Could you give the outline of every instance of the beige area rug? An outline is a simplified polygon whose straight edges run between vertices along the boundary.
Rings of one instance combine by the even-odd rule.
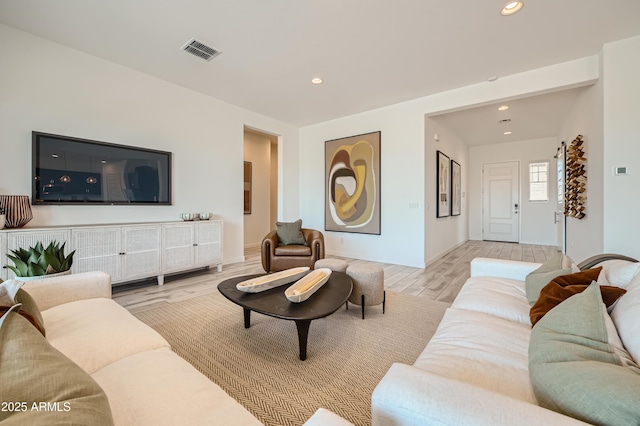
[[[312,321],[309,332],[308,356],[305,361],[299,361],[296,326],[294,322],[269,317],[252,312],[250,329],[243,328],[243,309],[229,301],[216,291],[205,296],[152,309],[135,314],[138,318],[152,327],[168,340],[174,351],[220,386],[265,424],[270,426],[301,425],[320,407],[328,408],[357,425],[370,425],[371,393],[393,362],[412,364],[435,332],[448,304],[408,295],[387,291],[386,314],[382,314],[381,306],[367,307],[365,320],[361,319],[360,307],[349,303],[349,310],[342,308],[329,317]]]

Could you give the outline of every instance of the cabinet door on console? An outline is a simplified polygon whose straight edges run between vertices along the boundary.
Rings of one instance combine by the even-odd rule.
[[[163,225],[163,253],[162,251],[163,272],[168,273],[190,269],[195,266],[195,232],[193,222],[184,222],[186,223],[167,224]]]
[[[150,225],[148,226],[124,226],[122,229],[122,251],[124,254],[122,258],[123,263],[122,267],[123,277],[125,281],[134,279],[147,277],[161,274],[161,257],[160,253],[161,241],[161,225]]]
[[[73,239],[76,252],[74,259],[73,269],[75,273],[95,271],[102,271],[110,274],[113,282],[117,282],[122,280],[121,262],[120,260],[121,252],[121,231],[120,227],[112,227],[80,228],[72,230]]]
[[[196,266],[203,266],[220,265],[222,262],[222,252],[221,248],[222,234],[222,221],[202,221],[196,224]]]
[[[38,229],[31,231],[25,231],[23,230],[11,232],[7,232],[6,236],[7,240],[7,254],[12,250],[16,250],[20,248],[27,249],[34,246],[39,242],[46,246],[53,241],[55,241],[60,244],[66,243],[65,248],[65,255],[68,255],[73,249],[70,241],[72,232],[68,229]],[[15,275],[13,272],[6,269],[7,278],[12,279]],[[7,264],[8,259],[5,254],[2,259],[3,265]],[[71,271],[76,272],[74,264]],[[75,262],[76,256],[73,257]]]

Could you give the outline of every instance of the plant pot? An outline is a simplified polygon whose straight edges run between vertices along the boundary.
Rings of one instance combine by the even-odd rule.
[[[71,274],[71,270],[66,270],[68,271],[59,272],[59,273],[27,277],[16,277],[13,279],[20,281],[25,282],[54,277],[62,276]]]

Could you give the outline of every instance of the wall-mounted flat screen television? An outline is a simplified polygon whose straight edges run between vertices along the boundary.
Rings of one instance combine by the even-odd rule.
[[[33,131],[32,136],[32,204],[115,205],[171,205],[171,153],[167,152],[44,133]]]

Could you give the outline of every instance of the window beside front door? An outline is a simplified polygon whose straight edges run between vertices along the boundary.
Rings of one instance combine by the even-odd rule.
[[[536,162],[529,164],[529,201],[549,201],[549,162]]]

